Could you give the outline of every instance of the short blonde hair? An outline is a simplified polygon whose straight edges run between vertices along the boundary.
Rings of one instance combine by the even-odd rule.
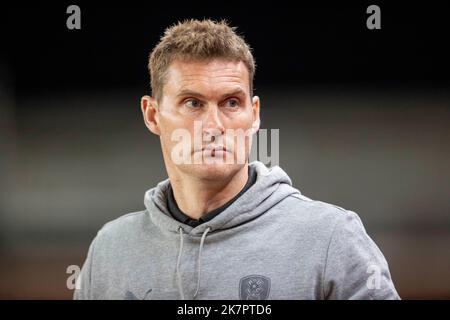
[[[220,58],[235,61],[242,61],[248,69],[250,89],[250,94],[252,94],[253,88],[253,81],[255,70],[255,62],[250,47],[245,41],[242,36],[238,35],[235,27],[230,27],[225,20],[218,22],[207,19],[202,21],[193,19],[180,22],[166,29],[159,42],[151,52],[148,66],[150,74],[152,95],[159,101],[162,97],[163,90],[169,65],[175,60],[188,61],[209,61],[216,58]]]

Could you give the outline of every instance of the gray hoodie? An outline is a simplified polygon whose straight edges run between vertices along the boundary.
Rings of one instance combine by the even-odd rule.
[[[267,168],[263,163],[255,161],[249,164],[256,169],[257,180],[249,189],[227,208],[213,219],[193,228],[172,218],[167,209],[167,191],[169,180],[165,180],[146,192],[144,201],[146,210],[125,215],[104,225],[91,244],[78,281],[80,288],[75,290],[74,299],[233,299],[252,300],[275,299],[399,299],[391,278],[387,263],[380,250],[367,234],[357,214],[330,204],[309,199],[294,188],[288,175],[278,166]]]

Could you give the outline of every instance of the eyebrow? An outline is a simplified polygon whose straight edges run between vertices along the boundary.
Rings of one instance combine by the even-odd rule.
[[[200,93],[198,92],[186,89],[182,90],[177,94],[177,97],[193,96],[196,97],[203,99],[206,99],[206,97]],[[237,89],[231,92],[224,94],[221,96],[221,100],[225,99],[231,96],[241,95],[244,96],[246,95],[245,91],[240,88]]]

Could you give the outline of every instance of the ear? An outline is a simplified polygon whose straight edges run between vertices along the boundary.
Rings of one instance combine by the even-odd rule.
[[[258,132],[260,125],[260,100],[258,96],[254,96],[252,99],[252,111],[253,115],[252,132],[254,134]]]
[[[141,98],[141,108],[143,115],[144,121],[148,129],[153,133],[157,135],[160,135],[160,131],[158,115],[158,108],[157,101],[152,97],[146,95]]]

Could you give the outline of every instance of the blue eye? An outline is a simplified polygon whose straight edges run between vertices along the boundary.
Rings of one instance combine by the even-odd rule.
[[[185,101],[185,105],[189,108],[197,108],[201,105],[199,101],[194,99],[190,99]]]
[[[239,106],[238,101],[235,99],[231,99],[227,101],[227,106],[232,107],[230,108],[235,108]]]

